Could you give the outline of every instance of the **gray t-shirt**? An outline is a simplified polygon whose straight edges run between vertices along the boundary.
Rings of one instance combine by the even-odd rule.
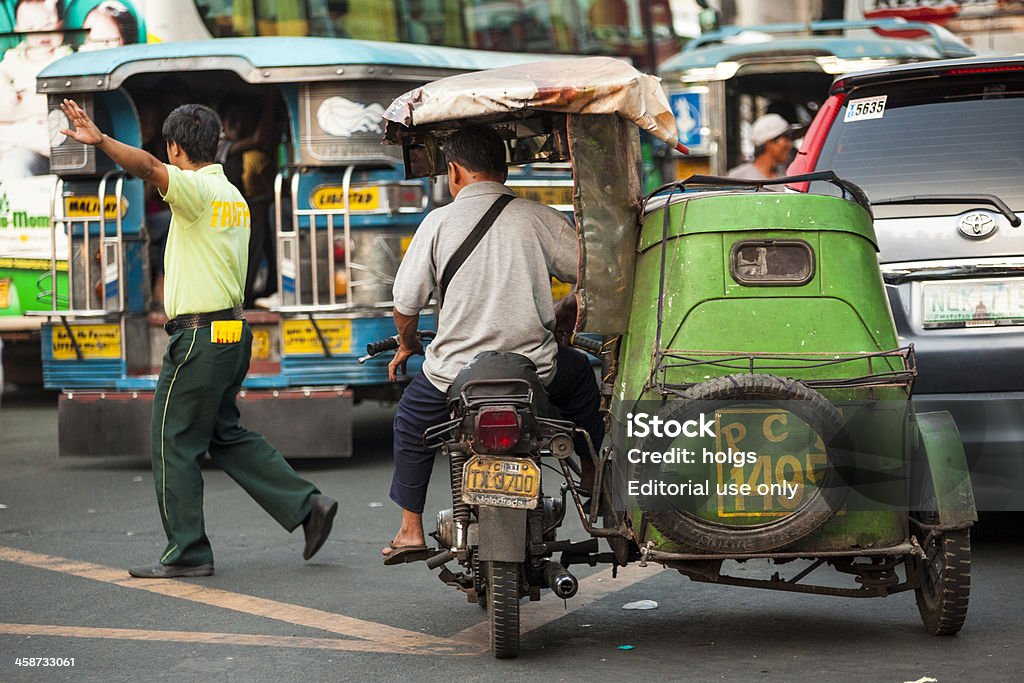
[[[729,171],[727,177],[740,179],[755,180],[767,180],[771,179],[767,176],[751,162],[747,162],[739,165]]]
[[[557,346],[553,333],[555,322],[550,276],[572,284],[577,278],[579,250],[575,228],[561,212],[529,200],[517,199],[508,205],[451,280],[438,317],[438,336],[428,345],[422,371],[435,387],[445,392],[460,370],[482,351],[512,351],[530,358],[537,367],[541,381],[547,383],[554,377]],[[501,183],[486,181],[463,187],[452,204],[432,211],[417,230],[398,271],[392,291],[396,310],[405,315],[415,315],[429,304],[448,261],[499,195],[513,193]]]

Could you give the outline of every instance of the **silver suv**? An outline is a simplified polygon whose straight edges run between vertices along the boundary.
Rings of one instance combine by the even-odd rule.
[[[914,388],[918,411],[949,410],[956,420],[968,456],[979,511],[1024,511],[1024,224],[1024,56],[924,62],[843,75],[833,83],[830,96],[811,125],[789,174],[828,169],[864,188],[872,203],[880,252],[879,258],[901,344],[915,344],[920,374]]]

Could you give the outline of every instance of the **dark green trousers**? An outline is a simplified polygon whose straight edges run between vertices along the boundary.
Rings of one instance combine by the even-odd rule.
[[[158,504],[168,543],[160,561],[165,564],[195,565],[213,561],[213,552],[205,531],[203,511],[203,482],[199,461],[206,453],[289,533],[300,525],[311,509],[310,496],[319,492],[312,484],[299,477],[278,451],[260,435],[240,426],[236,397],[248,369],[251,355],[252,333],[247,323],[243,323],[241,340],[234,343],[212,343],[210,327],[179,331],[170,337],[154,398],[152,420],[152,463]]]

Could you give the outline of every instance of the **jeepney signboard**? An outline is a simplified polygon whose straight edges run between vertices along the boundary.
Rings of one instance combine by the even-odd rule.
[[[347,319],[316,319],[316,328],[309,319],[285,320],[282,325],[282,347],[284,355],[324,354],[325,343],[331,353],[351,353],[352,339],[351,321]]]
[[[72,195],[64,197],[64,215],[69,218],[93,218],[99,216],[99,197],[95,195]],[[117,216],[115,212],[116,204],[116,199],[113,195],[109,195],[104,198],[104,220],[109,221],[115,220]],[[120,204],[120,214],[122,218],[127,214],[128,206],[128,201],[122,197]]]
[[[344,188],[340,186],[320,186],[313,191],[310,198],[311,204],[315,209],[341,211],[346,208],[345,201]],[[381,208],[380,187],[360,187],[349,189],[348,198],[348,209],[353,212],[366,211],[375,211]]]
[[[116,324],[90,324],[88,325],[71,325],[70,329],[75,338],[73,344],[67,329],[60,325],[53,325],[52,330],[52,352],[54,360],[78,360],[78,352],[81,352],[82,360],[91,359],[117,359],[121,357],[121,343],[120,326]]]

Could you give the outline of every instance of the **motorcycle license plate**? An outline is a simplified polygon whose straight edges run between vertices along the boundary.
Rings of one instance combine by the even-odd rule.
[[[464,503],[523,509],[534,509],[538,503],[540,488],[540,469],[531,459],[515,459],[484,456],[475,456],[466,463],[463,473],[463,499]]]

